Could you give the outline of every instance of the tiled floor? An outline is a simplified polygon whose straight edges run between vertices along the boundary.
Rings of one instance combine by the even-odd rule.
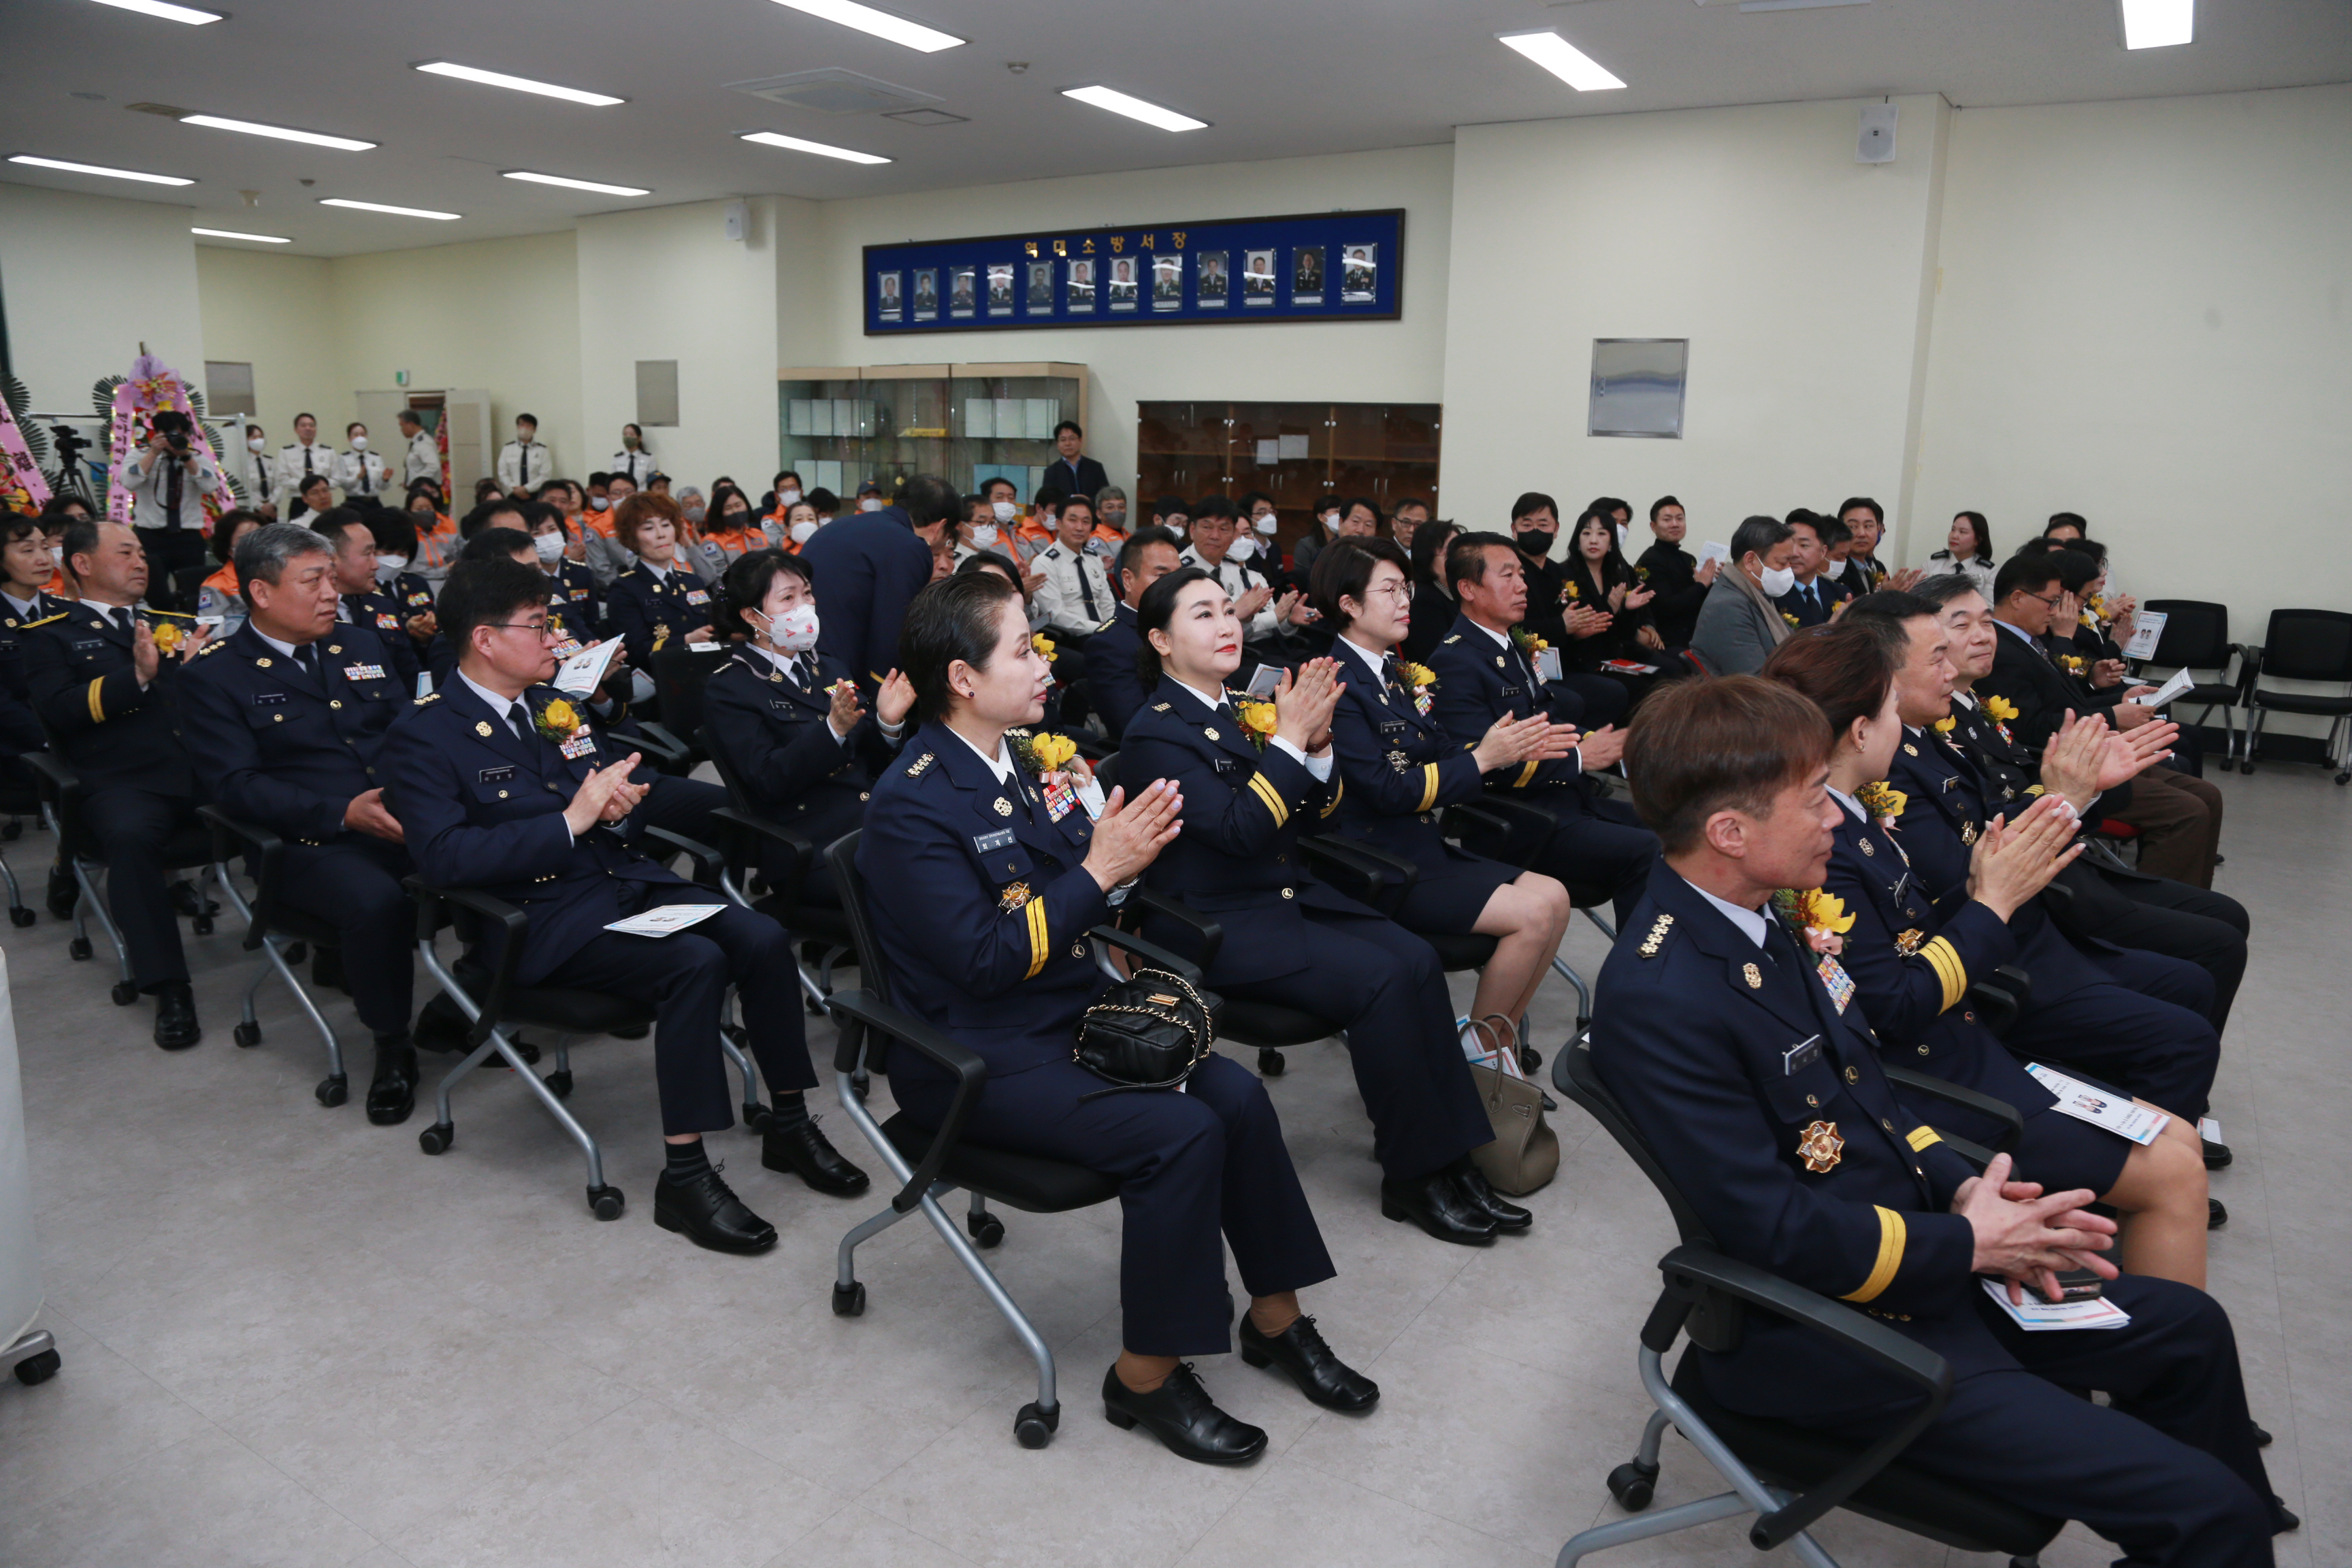
[[[244,958],[230,929],[192,944],[208,1037],[173,1057],[147,1043],[145,1013],[109,1005],[104,968],[67,962],[64,927],[6,930],[49,1304],[65,1371],[37,1390],[0,1382],[0,1562],[15,1568],[284,1564],[289,1568],[686,1564],[695,1568],[961,1568],[968,1564],[1538,1565],[1571,1532],[1612,1513],[1601,1479],[1629,1454],[1643,1415],[1633,1349],[1672,1231],[1646,1184],[1571,1107],[1555,1118],[1566,1154],[1531,1235],[1482,1252],[1451,1249],[1378,1218],[1367,1126],[1335,1045],[1298,1052],[1272,1089],[1342,1276],[1308,1300],[1336,1346],[1385,1389],[1370,1417],[1328,1416],[1230,1356],[1202,1366],[1220,1399],[1274,1435],[1267,1458],[1239,1472],[1191,1467],[1100,1421],[1092,1390],[1117,1345],[1115,1214],[1012,1216],[995,1264],[1061,1357],[1066,1418],[1046,1451],[1017,1447],[1010,1421],[1032,1393],[1027,1358],[923,1225],[905,1224],[865,1249],[868,1313],[842,1321],[828,1310],[833,1246],[875,1204],[825,1201],[759,1168],[757,1144],[739,1131],[716,1141],[739,1187],[784,1234],[773,1254],[748,1260],[703,1253],[650,1222],[657,1131],[646,1045],[604,1042],[580,1052],[575,1105],[633,1201],[616,1225],[588,1215],[573,1151],[512,1082],[477,1080],[461,1095],[457,1147],[426,1160],[414,1136],[311,1101],[320,1057],[282,996],[268,997],[265,1044],[241,1051],[228,1038]],[[2352,1366],[2340,1352],[2346,1268],[2342,980],[2352,906],[2352,796],[2310,768],[2231,777],[2223,887],[2252,910],[2258,938],[2216,1100],[2239,1163],[2214,1180],[2234,1219],[2213,1241],[2215,1289],[2232,1311],[2275,1485],[2307,1522],[2277,1544],[2282,1563],[2337,1563],[2352,1556]],[[1843,1515],[1819,1534],[1849,1568],[1979,1563]],[[1603,1556],[1601,1563],[1738,1562],[1752,1556],[1735,1521]],[[1716,1490],[1693,1451],[1669,1437],[1661,1501]],[[1572,999],[1555,984],[1538,1005],[1546,1047],[1566,1034]],[[2097,1542],[2073,1531],[2043,1558],[2053,1568],[2106,1562]],[[37,896],[47,841],[31,835],[5,850]],[[1571,958],[1591,973],[1600,941],[1580,921]],[[837,1113],[829,1130],[864,1156]]]

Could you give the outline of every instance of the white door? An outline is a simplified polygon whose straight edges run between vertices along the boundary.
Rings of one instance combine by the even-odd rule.
[[[491,445],[491,395],[485,389],[460,389],[445,392],[444,419],[447,422],[452,515],[460,515],[471,507],[474,485],[492,473],[497,452]]]

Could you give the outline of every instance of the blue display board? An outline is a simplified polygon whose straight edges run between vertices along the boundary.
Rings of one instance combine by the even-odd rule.
[[[864,269],[866,334],[877,337],[950,331],[1276,321],[1395,320],[1402,314],[1402,209],[1112,228],[1041,231],[989,237],[866,247]]]

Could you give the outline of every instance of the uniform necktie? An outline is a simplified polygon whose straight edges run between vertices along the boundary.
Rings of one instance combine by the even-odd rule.
[[[1082,550],[1075,558],[1078,585],[1088,619],[1092,623],[1099,623],[1101,616],[1097,602],[1092,591],[1087,569],[1089,561]]]
[[[531,733],[531,721],[528,707],[518,700],[510,707],[508,712],[508,719],[519,739],[528,740]]]
[[[300,448],[303,454],[303,473],[306,479],[312,476],[313,472],[312,447],[305,442]]]
[[[520,485],[526,487],[530,484],[529,465],[530,444],[526,443],[519,443],[519,473]]]
[[[295,650],[296,661],[314,682],[320,679],[320,671],[315,644],[305,643],[298,646]]]
[[[362,453],[357,455],[361,481],[361,494],[372,496],[374,492],[366,453]]]
[[[1401,663],[1395,652],[1391,650],[1382,656],[1381,673],[1384,686],[1389,689],[1402,694]]]
[[[121,630],[128,636],[135,637],[137,623],[134,610],[127,605],[115,608],[113,613]]]

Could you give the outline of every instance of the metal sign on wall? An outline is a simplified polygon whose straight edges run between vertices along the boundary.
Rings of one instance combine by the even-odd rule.
[[[1213,322],[1399,319],[1401,312],[1402,208],[1117,228],[1041,231],[988,237],[866,247],[864,269],[866,335]]]

